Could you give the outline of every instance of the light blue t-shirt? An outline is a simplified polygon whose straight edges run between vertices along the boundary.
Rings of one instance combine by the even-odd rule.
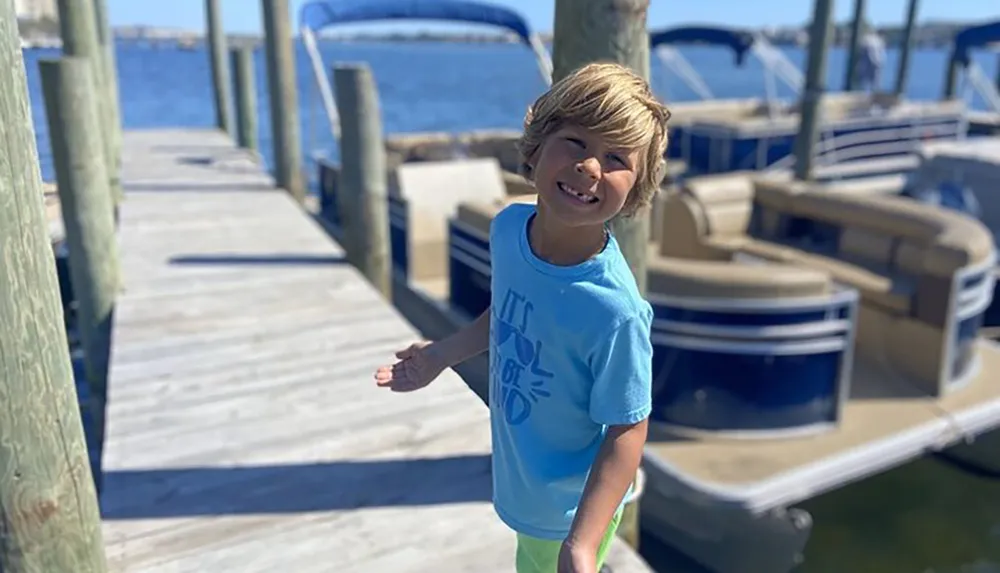
[[[576,266],[555,266],[534,255],[528,240],[528,224],[535,212],[535,205],[514,204],[501,211],[492,222],[490,237],[492,284],[489,400],[492,426],[494,506],[500,518],[515,531],[542,539],[563,539],[568,533],[593,462],[610,425],[631,424],[645,419],[651,411],[651,307],[639,294],[634,278],[614,238],[593,258]]]

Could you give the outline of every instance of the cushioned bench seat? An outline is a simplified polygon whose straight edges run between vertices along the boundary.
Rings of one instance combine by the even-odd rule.
[[[775,263],[755,264],[725,264],[713,261],[652,257],[648,262],[648,290],[669,296],[695,297],[748,298],[753,299],[815,296],[829,293],[832,285],[830,275],[824,272]]]
[[[838,282],[857,289],[862,297],[858,330],[859,353],[877,352],[888,343],[890,359],[934,394],[941,392],[949,381],[958,381],[970,373],[969,348],[977,318],[992,295],[993,278],[989,271],[995,263],[995,247],[992,235],[982,223],[961,213],[882,194],[843,193],[808,182],[778,180],[748,173],[733,173],[686,180],[684,188],[666,198],[661,209],[663,230],[659,252],[662,256],[711,261],[733,260],[736,255],[746,255],[825,272]],[[919,346],[919,360],[909,352],[901,352],[902,337]]]

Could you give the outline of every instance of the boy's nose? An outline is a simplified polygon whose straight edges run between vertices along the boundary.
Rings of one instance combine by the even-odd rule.
[[[599,179],[601,172],[601,166],[599,161],[595,157],[591,157],[576,163],[576,171],[594,180]]]

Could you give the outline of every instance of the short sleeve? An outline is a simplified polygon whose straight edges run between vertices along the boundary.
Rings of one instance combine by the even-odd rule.
[[[620,425],[637,423],[648,417],[651,411],[652,351],[650,336],[652,311],[648,308],[623,322],[602,340],[591,359],[594,382],[591,390],[589,414],[594,422],[607,425]]]

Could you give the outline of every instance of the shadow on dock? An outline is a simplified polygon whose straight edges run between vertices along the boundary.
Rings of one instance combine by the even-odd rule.
[[[274,189],[272,185],[268,183],[239,182],[231,183],[210,183],[195,181],[185,182],[181,181],[174,184],[134,183],[130,182],[125,186],[128,194],[145,193],[178,193],[191,192],[206,193],[221,192],[241,193],[254,192],[271,193]]]
[[[102,509],[104,519],[136,519],[321,512],[334,510],[472,503],[485,503],[491,500],[490,459],[488,455],[462,455],[450,457],[397,460],[364,460],[306,464],[236,467],[205,467],[112,471],[105,474],[104,485],[117,492],[116,503],[106,503]],[[151,503],[150,496],[155,496],[157,502]]]
[[[335,265],[346,264],[347,260],[341,256],[317,255],[245,255],[228,254],[224,255],[189,255],[170,258],[170,264],[179,265],[218,265],[222,266],[259,265],[292,266],[315,265]]]

